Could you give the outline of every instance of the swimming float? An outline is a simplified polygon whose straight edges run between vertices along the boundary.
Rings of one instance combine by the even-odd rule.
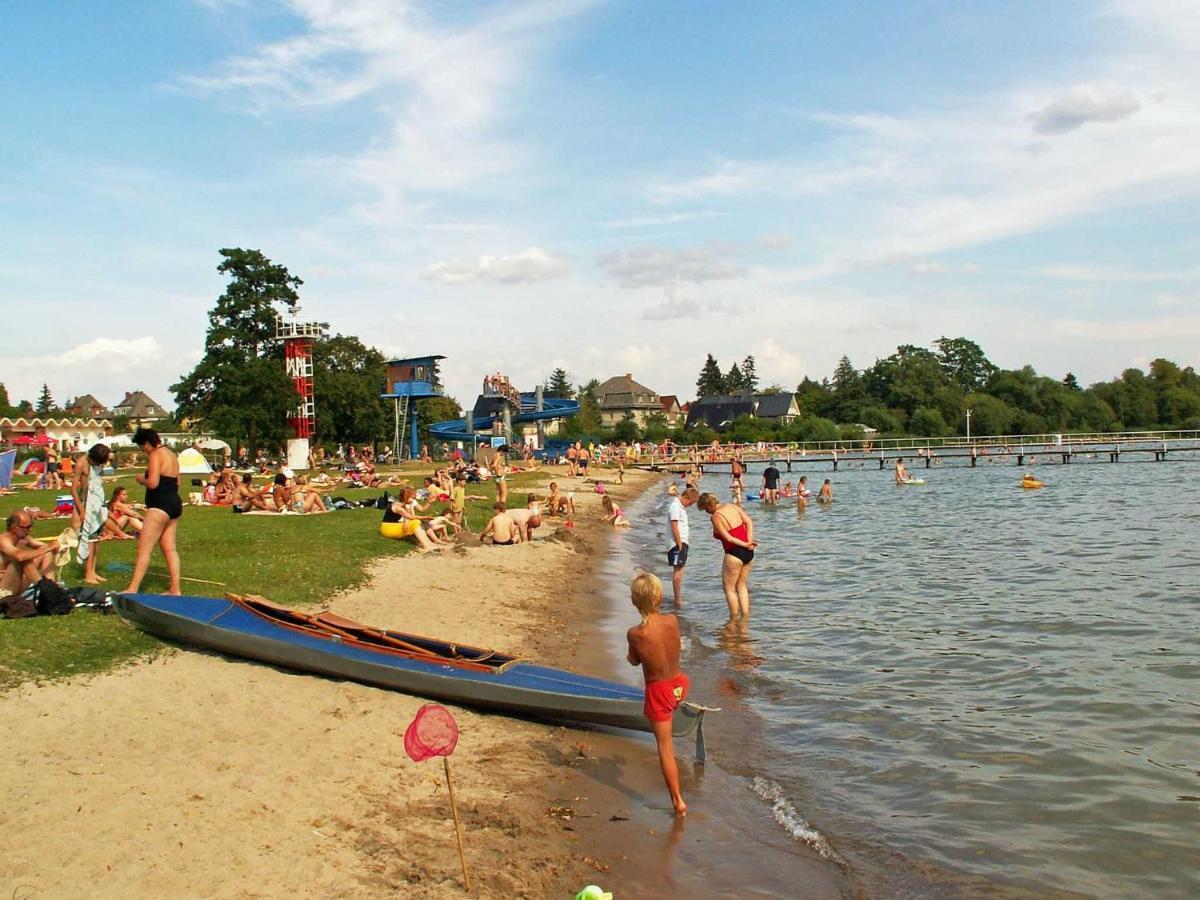
[[[1022,488],[1029,489],[1036,489],[1045,487],[1045,483],[1036,478],[1029,476],[1024,476],[1021,483]]]
[[[899,482],[899,484],[910,485],[923,485],[926,483],[923,478],[908,477]]]

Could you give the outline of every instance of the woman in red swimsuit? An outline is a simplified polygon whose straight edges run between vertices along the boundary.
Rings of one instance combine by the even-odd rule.
[[[749,617],[750,599],[748,589],[748,579],[757,543],[754,539],[754,523],[741,507],[733,504],[723,504],[710,492],[701,495],[697,503],[700,509],[710,514],[713,527],[713,536],[723,545],[722,583],[730,613],[730,622],[740,617]]]

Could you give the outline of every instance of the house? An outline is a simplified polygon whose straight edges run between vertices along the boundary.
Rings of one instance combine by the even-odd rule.
[[[690,429],[699,424],[704,424],[717,431],[725,430],[736,418],[743,416],[755,416],[757,404],[754,395],[747,393],[739,395],[713,395],[700,398],[690,404],[687,414],[686,427]]]
[[[139,391],[128,392],[120,403],[114,405],[112,412],[113,417],[126,417],[139,421],[151,421],[168,417],[167,411],[143,392]]]
[[[92,419],[107,418],[110,414],[107,409],[91,394],[84,394],[71,401],[65,406],[64,411],[71,416]]]
[[[794,394],[789,392],[774,392],[754,394],[757,405],[755,415],[761,419],[769,419],[779,423],[789,423],[800,416],[800,411],[798,403]]]
[[[685,415],[682,410],[676,395],[661,395],[660,400],[662,412],[666,418],[668,427],[674,428],[678,425],[681,418]]]
[[[111,423],[108,419],[84,418],[19,418],[0,418],[0,439],[6,446],[32,442],[35,446],[53,442],[63,452],[74,446],[85,449],[95,443],[106,439],[111,431]]]
[[[663,412],[659,394],[651,389],[634,381],[630,372],[624,375],[609,378],[596,389],[596,397],[600,407],[602,426],[612,427],[625,419],[627,415],[631,416],[639,427],[644,426],[649,416]]]

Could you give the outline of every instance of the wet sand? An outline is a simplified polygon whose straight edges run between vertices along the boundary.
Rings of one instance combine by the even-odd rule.
[[[0,865],[0,891],[19,897],[273,897],[464,896],[442,769],[437,760],[415,765],[404,755],[401,737],[422,699],[346,682],[300,675],[202,652],[171,649],[156,660],[90,678],[22,687],[0,696],[0,753],[6,761],[0,785],[0,827],[7,839]],[[690,749],[678,742],[692,813],[679,825],[671,817],[651,740],[616,733],[556,727],[451,707],[462,733],[452,761],[471,874],[479,897],[568,896],[590,881],[625,895],[767,896],[789,883],[807,897],[845,894],[841,872],[824,861],[784,848],[796,867],[779,874],[760,864],[760,848],[779,860],[765,824],[742,821],[714,802],[723,789],[721,772],[693,770]],[[330,608],[359,620],[506,650],[605,676],[616,666],[603,632],[610,602],[597,587],[610,532],[598,519],[599,497],[578,485],[579,527],[569,532],[548,518],[537,542],[510,548],[472,547],[378,563],[367,588],[335,598]],[[730,885],[693,883],[690,860],[728,854]],[[630,472],[612,495],[625,501],[658,480]]]

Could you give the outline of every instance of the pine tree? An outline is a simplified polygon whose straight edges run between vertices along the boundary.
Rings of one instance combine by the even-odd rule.
[[[576,395],[570,380],[568,371],[560,367],[554,370],[544,384],[544,394],[548,397],[571,399]]]
[[[696,384],[697,398],[716,395],[724,393],[725,381],[718,364],[712,354],[708,354],[701,372]]]
[[[55,409],[55,403],[48,385],[44,383],[41,392],[36,408],[37,415],[43,417],[52,413]]]
[[[1072,391],[1080,391],[1081,388],[1074,373],[1068,372],[1063,380],[1063,384]]]
[[[747,355],[743,361],[741,367],[741,374],[745,391],[753,392],[758,389],[759,382],[756,370],[756,363],[753,355]]]
[[[736,362],[731,367],[729,371],[724,378],[724,386],[723,393],[728,394],[741,394],[745,389],[745,382],[743,373]]]

